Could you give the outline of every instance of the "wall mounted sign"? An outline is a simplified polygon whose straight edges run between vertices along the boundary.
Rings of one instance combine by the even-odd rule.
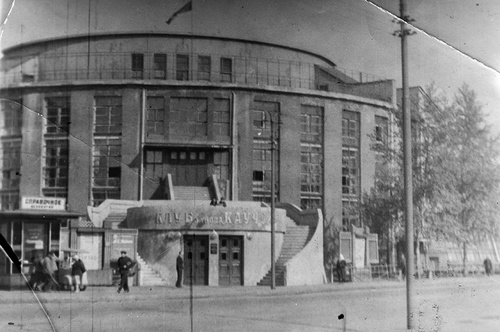
[[[21,199],[21,204],[20,208],[24,210],[43,210],[62,211],[66,211],[66,198],[37,197],[30,197],[22,196]]]
[[[271,217],[270,208],[257,206],[248,206],[248,204],[242,204],[242,206],[221,207],[203,206],[205,205],[194,206],[188,202],[177,202],[173,203],[164,203],[158,206],[147,206],[132,208],[128,208],[126,222],[128,228],[143,229],[174,230],[242,230],[249,231],[253,230],[270,231],[271,225],[270,221]],[[286,211],[281,209],[276,209],[275,214],[275,227],[276,231],[283,232],[285,228]]]
[[[210,246],[210,253],[213,254],[217,254],[217,243],[211,243]]]

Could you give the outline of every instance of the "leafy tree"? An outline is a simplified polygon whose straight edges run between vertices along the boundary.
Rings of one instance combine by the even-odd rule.
[[[463,263],[467,260],[467,246],[498,230],[494,217],[498,214],[499,162],[498,139],[491,137],[490,129],[485,123],[485,117],[476,99],[476,94],[465,85],[460,89],[451,104],[439,93],[434,85],[430,85],[422,95],[426,98],[413,110],[412,119],[413,190],[414,212],[414,233],[417,241],[422,238],[445,239],[460,244],[463,248]],[[377,181],[371,192],[364,194],[362,205],[365,219],[382,240],[393,243],[402,237],[404,204],[402,136],[401,130],[395,130],[394,135],[395,143],[382,146],[374,142],[372,149],[384,157],[384,167],[379,167],[376,172]],[[395,110],[394,116],[396,128],[402,128],[402,112]],[[418,271],[420,275],[420,263],[419,250],[416,250]],[[395,263],[394,255],[390,263]]]
[[[434,220],[434,226],[437,234],[442,234],[444,238],[455,242],[463,248],[463,257],[464,270],[467,259],[467,249],[469,245],[484,240],[490,233],[498,231],[494,218],[499,214],[495,196],[498,192],[498,186],[500,182],[498,161],[500,155],[498,149],[498,138],[491,137],[491,129],[485,122],[485,116],[476,98],[476,94],[467,85],[463,85],[455,96],[453,104],[447,108],[448,115],[447,122],[442,125],[447,128],[446,143],[437,149],[437,173],[441,180],[435,184],[438,191],[436,211],[439,217]]]

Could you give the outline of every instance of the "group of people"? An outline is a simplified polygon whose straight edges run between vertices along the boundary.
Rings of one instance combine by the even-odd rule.
[[[56,280],[57,276],[58,266],[58,259],[54,252],[48,252],[46,256],[42,257],[32,257],[31,262],[29,273],[30,275],[30,279],[29,283],[31,288],[38,291],[51,292],[55,289],[58,284]]]
[[[45,257],[37,257],[39,258],[32,257],[29,274],[30,274],[30,280],[29,282],[30,286],[33,290],[45,292],[52,292],[55,290],[60,290],[60,285],[58,281],[58,274],[59,268],[58,264],[59,260],[55,252],[48,252]],[[77,254],[72,257],[71,274],[67,276],[67,281],[71,288],[75,286],[74,292],[78,292],[85,289],[85,284],[83,281],[84,274],[86,269],[84,264]]]
[[[210,203],[211,206],[218,206],[227,207],[227,205],[224,197],[221,197],[220,201],[216,201],[218,200],[216,198],[212,198],[211,202]]]

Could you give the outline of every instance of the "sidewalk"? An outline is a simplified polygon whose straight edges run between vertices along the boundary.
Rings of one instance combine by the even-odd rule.
[[[51,293],[36,292],[34,295],[29,289],[8,291],[0,290],[0,303],[25,303],[36,302],[36,295],[42,303],[49,302],[63,303],[76,302],[104,302],[123,301],[144,301],[161,298],[168,299],[202,299],[206,298],[283,296],[323,293],[351,292],[370,289],[378,290],[389,289],[402,289],[406,288],[406,282],[394,280],[377,280],[375,281],[339,283],[318,285],[278,287],[272,291],[270,287],[258,286],[220,287],[200,286],[178,288],[170,286],[150,286],[131,287],[130,293],[117,293],[117,287],[88,287],[86,291],[78,293],[72,293],[68,291],[55,292]],[[482,283],[489,279],[498,283],[500,282],[500,275],[491,277],[482,277],[421,279],[414,282],[414,287],[448,287],[452,285],[471,286]]]

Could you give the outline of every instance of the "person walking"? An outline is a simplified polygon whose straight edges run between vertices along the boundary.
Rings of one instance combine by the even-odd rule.
[[[41,263],[43,271],[43,282],[45,283],[44,287],[44,291],[48,292],[52,292],[54,285],[58,286],[56,279],[58,269],[57,264],[57,258],[53,252],[49,252],[43,259]]]
[[[403,282],[406,278],[406,260],[404,254],[401,254],[400,257],[399,263],[399,267],[401,272],[401,275]]]
[[[74,255],[73,257],[72,272],[71,271],[72,279],[73,284],[74,282],[75,288],[74,292],[77,293],[80,291],[80,287],[82,284],[82,277],[83,275],[86,271],[84,264],[81,260],[78,255]]]
[[[347,265],[344,257],[341,253],[337,262],[337,269],[338,281],[341,282],[345,282],[347,281],[346,274],[346,265]]]
[[[176,264],[177,278],[176,287],[181,288],[182,286],[182,278],[184,266],[184,260],[183,258],[182,251],[180,251],[178,257],[177,255]]]
[[[125,251],[121,251],[121,256],[118,260],[118,268],[120,275],[120,284],[118,288],[117,292],[120,293],[122,289],[126,292],[129,292],[128,278],[130,269],[132,268],[133,264],[132,260],[127,256],[127,252]]]

